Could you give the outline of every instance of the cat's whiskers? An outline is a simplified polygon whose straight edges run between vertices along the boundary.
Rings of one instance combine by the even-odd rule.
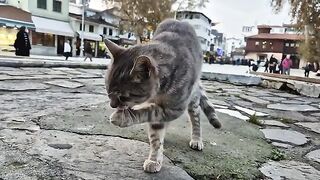
[[[129,108],[127,109],[129,113],[131,118],[133,121],[133,122],[137,121],[137,119],[134,113],[135,112],[131,112],[133,111]]]

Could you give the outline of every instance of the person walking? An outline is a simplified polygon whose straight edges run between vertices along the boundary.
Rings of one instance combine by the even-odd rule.
[[[281,64],[282,64],[282,69],[283,67],[282,73],[288,75],[290,75],[290,69],[292,66],[292,60],[290,59],[290,55],[287,55],[285,59],[283,60]]]
[[[271,55],[269,62],[269,72],[271,73],[275,73],[277,64],[277,59],[272,56],[274,55]]]
[[[92,63],[92,55],[93,51],[90,43],[88,42],[87,42],[84,49],[85,55],[85,59],[84,60],[85,62],[88,57]]]
[[[304,69],[305,69],[305,73],[304,71],[305,77],[309,77],[309,74],[312,69],[312,64],[309,62],[308,62]]]
[[[17,33],[15,43],[14,41],[14,46],[16,50],[15,53],[18,56],[30,56],[30,51],[31,47],[29,38],[27,30],[25,26],[21,26],[19,32]]]
[[[264,72],[267,72],[268,74],[269,62],[268,58],[266,58],[266,61],[264,65],[265,69]]]
[[[68,40],[66,40],[64,44],[64,56],[67,58],[64,60],[68,60],[68,58],[72,55],[71,50],[70,41]]]

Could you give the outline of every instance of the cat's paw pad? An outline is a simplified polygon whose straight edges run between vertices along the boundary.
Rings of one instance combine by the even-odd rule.
[[[125,112],[119,111],[115,111],[117,112],[113,112],[110,117],[110,122],[114,125],[120,127],[127,127],[131,125],[133,123],[131,122],[130,122],[126,116]]]
[[[203,142],[201,141],[203,140],[191,140],[189,144],[189,145],[192,149],[200,151],[203,150],[204,146]]]
[[[149,160],[145,160],[143,167],[145,172],[154,173],[159,172],[162,166],[162,163],[160,162],[154,161],[147,159]]]

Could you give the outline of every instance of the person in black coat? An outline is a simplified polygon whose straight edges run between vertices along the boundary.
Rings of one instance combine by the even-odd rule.
[[[31,47],[29,37],[27,32],[26,31],[26,27],[24,26],[22,26],[16,36],[16,40],[15,41],[14,46],[16,50],[15,54],[18,56],[30,56],[30,51]]]

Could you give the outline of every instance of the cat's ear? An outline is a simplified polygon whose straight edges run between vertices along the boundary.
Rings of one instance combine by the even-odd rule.
[[[157,75],[158,73],[157,67],[155,61],[149,57],[144,55],[141,55],[134,60],[134,64],[133,67],[130,72],[130,76],[132,77],[135,82],[141,82],[150,78],[152,74],[153,75]]]
[[[119,54],[126,49],[124,48],[120,46],[119,46],[113,42],[107,39],[104,39],[104,42],[107,47],[107,48],[109,52],[113,57],[113,59]]]

